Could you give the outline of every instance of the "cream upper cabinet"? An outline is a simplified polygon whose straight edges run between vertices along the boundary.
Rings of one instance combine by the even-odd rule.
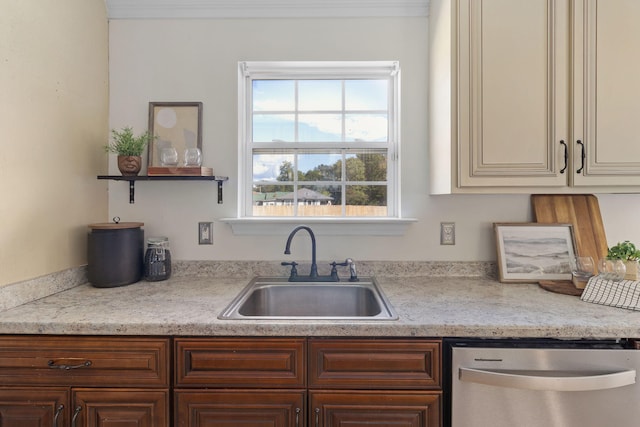
[[[573,53],[574,57],[573,102],[572,121],[573,125],[574,163],[578,167],[573,172],[573,184],[577,187],[596,185],[627,186],[640,186],[640,134],[636,126],[640,120],[640,25],[640,0],[584,0],[575,2],[573,22],[575,35]],[[627,191],[640,190],[627,187]]]
[[[635,191],[628,185],[640,184],[640,146],[632,138],[632,116],[640,117],[640,107],[632,102],[640,96],[640,63],[631,50],[640,45],[640,29],[632,23],[640,17],[640,3],[636,0],[608,0],[597,5],[597,0],[578,1],[562,0],[433,0],[431,4],[430,37],[430,176],[432,193],[525,192],[565,193],[591,191]],[[584,145],[584,168],[582,159]]]

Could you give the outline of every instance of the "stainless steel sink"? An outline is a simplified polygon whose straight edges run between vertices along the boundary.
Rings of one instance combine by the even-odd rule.
[[[249,320],[272,319],[294,320],[305,319],[348,320],[396,320],[398,316],[374,278],[360,278],[360,282],[290,282],[285,278],[258,278],[252,280],[218,317],[220,319],[245,319]]]

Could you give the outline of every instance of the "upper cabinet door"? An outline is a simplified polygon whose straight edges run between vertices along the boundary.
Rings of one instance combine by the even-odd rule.
[[[627,186],[640,185],[640,135],[636,126],[640,117],[640,25],[640,0],[576,0],[574,6],[574,36],[573,56],[574,70],[573,83],[574,109],[572,118],[574,155],[573,185],[578,186],[596,185]]]
[[[458,33],[458,185],[462,187],[526,187],[567,186],[569,175],[564,156],[568,139],[568,73],[569,69],[568,56],[569,8],[566,0],[460,0],[457,17]]]

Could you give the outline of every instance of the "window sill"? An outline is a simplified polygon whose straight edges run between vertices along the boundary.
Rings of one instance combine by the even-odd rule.
[[[230,225],[235,235],[282,235],[291,232],[292,228],[301,225],[307,225],[313,228],[315,235],[342,235],[397,236],[404,235],[409,225],[418,220],[411,218],[269,218],[261,217],[259,218],[223,218],[219,220]]]

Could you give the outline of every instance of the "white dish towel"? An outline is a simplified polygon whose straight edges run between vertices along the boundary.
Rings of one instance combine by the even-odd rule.
[[[581,296],[582,301],[633,310],[640,310],[640,281],[623,280],[616,282],[609,280],[605,280],[598,276],[594,276],[589,279]]]

